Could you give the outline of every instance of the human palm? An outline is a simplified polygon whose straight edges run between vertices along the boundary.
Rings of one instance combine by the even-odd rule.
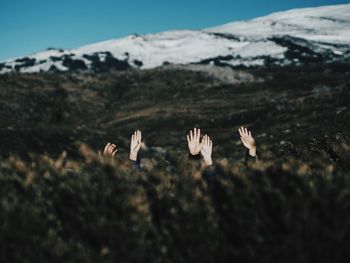
[[[141,131],[138,130],[134,132],[131,137],[130,150],[130,154],[129,158],[132,160],[136,161],[137,160],[137,156],[139,151],[141,147],[141,143],[142,137]]]
[[[248,149],[250,154],[253,156],[255,156],[256,152],[256,144],[254,139],[251,133],[247,128],[241,127],[239,130],[240,138],[244,146]]]
[[[107,143],[107,144],[104,149],[102,153],[100,151],[99,153],[100,157],[110,157],[114,158],[115,157],[118,150],[117,149],[115,144]]]
[[[202,146],[201,151],[200,151],[202,155],[206,166],[208,166],[212,165],[212,142],[209,136],[208,135],[204,135],[206,136],[203,136],[202,143],[201,142]]]
[[[194,128],[194,131],[190,130],[190,134],[188,135],[187,136],[188,146],[189,150],[192,155],[196,155],[200,153],[202,146],[202,145],[200,141],[200,129]]]
[[[205,135],[204,137],[203,135],[202,144],[201,153],[204,158],[210,156],[211,156],[212,152],[212,143],[209,136]]]

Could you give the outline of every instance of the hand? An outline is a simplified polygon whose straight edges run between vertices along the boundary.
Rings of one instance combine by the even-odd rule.
[[[200,142],[200,129],[194,128],[194,131],[190,130],[190,134],[188,136],[187,134],[188,147],[191,154],[192,155],[197,155],[200,153],[202,146],[202,145]]]
[[[141,142],[142,136],[141,131],[138,130],[134,132],[131,137],[130,149],[130,153],[129,158],[134,161],[137,161],[137,156],[139,151],[141,147]]]
[[[118,150],[117,149],[115,144],[107,143],[107,144],[104,149],[102,155],[100,151],[99,153],[100,157],[104,156],[105,157],[110,157],[114,158]]]
[[[213,164],[211,154],[212,156],[212,142],[209,136],[208,135],[204,135],[202,139],[202,146],[201,151],[200,151],[202,155],[204,160],[205,166],[210,166]]]
[[[249,154],[254,157],[256,156],[256,144],[254,139],[252,136],[251,132],[246,129],[247,128],[241,127],[239,130],[240,138],[244,146],[249,150]]]

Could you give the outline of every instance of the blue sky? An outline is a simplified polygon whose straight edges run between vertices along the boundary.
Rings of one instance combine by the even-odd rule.
[[[215,0],[117,0],[10,0],[0,0],[0,60],[18,56],[24,56],[50,47],[65,48],[72,48],[87,44],[114,38],[122,37],[134,33],[154,33],[166,30],[177,29],[198,29],[215,26],[234,21],[253,18],[277,11],[287,10],[293,8],[349,3],[350,1],[333,0]]]

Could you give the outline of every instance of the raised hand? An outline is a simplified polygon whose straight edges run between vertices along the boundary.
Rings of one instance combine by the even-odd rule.
[[[202,155],[204,160],[205,166],[210,166],[213,164],[211,154],[212,156],[212,142],[209,136],[208,135],[204,135],[202,139],[202,146],[201,151],[200,151]]]
[[[138,130],[134,132],[131,137],[130,149],[130,153],[129,158],[134,161],[138,160],[137,159],[137,156],[139,151],[141,147],[141,143],[142,137],[141,131]]]
[[[187,136],[188,146],[189,150],[192,155],[196,155],[200,153],[202,146],[202,145],[200,142],[200,129],[194,128],[194,131],[190,130],[190,134],[188,135]]]
[[[100,151],[99,154],[100,156],[109,157],[115,158],[113,157],[115,157],[118,150],[117,149],[115,144],[107,143],[107,144],[104,149],[102,153]]]
[[[238,129],[240,136],[240,138],[244,146],[249,150],[249,154],[254,157],[256,156],[256,144],[254,139],[251,133],[247,128],[242,127]]]

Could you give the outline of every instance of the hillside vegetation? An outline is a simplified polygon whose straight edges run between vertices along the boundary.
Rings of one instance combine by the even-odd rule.
[[[113,72],[97,74],[46,74],[0,75],[0,262],[267,262],[344,262],[344,258],[349,258],[350,232],[350,168],[349,109],[350,67],[344,63],[319,66],[244,70],[232,72],[236,79],[220,77],[217,73],[177,68],[162,68],[144,71]],[[215,178],[197,162],[189,160],[185,134],[193,127],[199,127],[213,138]],[[249,127],[256,138],[261,155],[260,163],[243,164],[244,148],[240,143],[237,129],[242,125]],[[138,172],[127,159],[131,132],[136,129],[142,129],[144,145],[141,151],[143,169]],[[114,142],[119,148],[116,160],[100,159],[96,153],[108,142]]]

